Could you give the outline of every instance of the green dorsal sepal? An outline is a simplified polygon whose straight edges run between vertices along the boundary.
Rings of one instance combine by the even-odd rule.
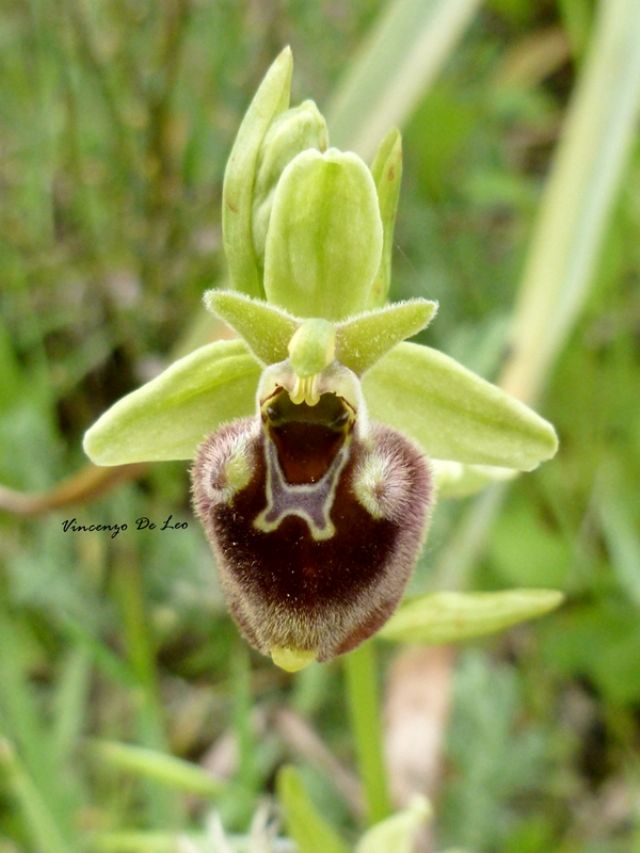
[[[258,360],[264,364],[271,364],[283,361],[288,358],[288,345],[302,321],[283,310],[260,300],[253,299],[237,292],[217,290],[209,290],[204,295],[205,307],[232,327],[245,341]]]
[[[418,298],[393,304],[358,315],[338,324],[336,338],[336,358],[360,376],[398,343],[416,334],[428,325],[437,312],[438,302]]]

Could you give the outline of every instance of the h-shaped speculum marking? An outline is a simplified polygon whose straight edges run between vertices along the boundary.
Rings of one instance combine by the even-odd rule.
[[[351,436],[346,436],[343,445],[337,453],[328,469],[317,482],[305,484],[291,484],[286,481],[277,454],[277,450],[267,432],[265,436],[266,489],[267,505],[253,522],[255,528],[267,533],[275,531],[287,516],[297,516],[306,522],[312,538],[317,541],[327,540],[333,537],[335,528],[330,516],[340,475],[348,460]]]

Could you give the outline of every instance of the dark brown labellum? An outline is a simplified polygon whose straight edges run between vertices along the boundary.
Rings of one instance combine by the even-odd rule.
[[[337,394],[322,394],[317,405],[293,404],[287,392],[279,387],[261,406],[261,416],[239,420],[225,425],[202,442],[192,470],[194,505],[216,555],[222,585],[231,612],[247,640],[260,651],[274,656],[291,653],[297,661],[327,660],[354,648],[380,628],[396,608],[415,564],[425,533],[432,492],[429,468],[420,451],[397,431],[378,424],[370,424],[365,438],[357,435],[355,410]]]

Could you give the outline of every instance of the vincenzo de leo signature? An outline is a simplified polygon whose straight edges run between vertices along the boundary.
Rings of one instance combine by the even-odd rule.
[[[115,539],[117,535],[130,529],[128,522],[116,523],[94,523],[84,524],[74,517],[61,522],[63,533],[82,533],[107,532],[111,534],[110,538]],[[173,515],[171,514],[160,524],[145,516],[137,517],[130,528],[138,531],[147,530],[160,532],[170,530],[186,530],[189,526],[189,522],[173,520]]]

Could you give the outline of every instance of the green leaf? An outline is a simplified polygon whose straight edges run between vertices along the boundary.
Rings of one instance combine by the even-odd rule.
[[[382,141],[374,159],[371,169],[377,192],[383,228],[383,247],[380,266],[374,280],[370,300],[371,307],[382,306],[386,302],[389,290],[391,275],[391,264],[394,233],[402,176],[402,144],[400,132],[394,127]]]
[[[382,358],[364,377],[363,386],[371,417],[396,428],[414,439],[428,455],[435,459],[529,470],[553,456],[557,449],[557,437],[552,426],[521,402],[474,374],[446,355],[427,347],[402,342]]]
[[[342,363],[358,374],[362,374],[394,346],[405,339],[414,335],[426,327],[437,312],[438,303],[422,299],[414,299],[392,304],[383,308],[375,309],[349,319],[338,325],[336,341],[336,357]]]
[[[375,186],[370,171],[356,155],[331,149],[324,154],[314,151],[306,151],[297,156],[285,169],[276,189],[266,243],[264,285],[267,299],[301,317],[319,317],[329,320],[340,320],[365,309],[368,305],[372,283],[380,262],[382,247],[382,226]]]
[[[209,799],[219,796],[226,786],[224,781],[215,778],[198,766],[173,756],[150,749],[130,744],[104,740],[92,742],[92,748],[97,757],[110,766],[185,792]]]
[[[308,796],[299,773],[292,766],[286,766],[278,773],[277,784],[278,797],[283,811],[288,832],[297,844],[301,853],[348,853],[349,848],[335,831],[318,812]]]
[[[253,245],[252,223],[254,186],[257,173],[260,148],[274,117],[288,108],[293,64],[291,50],[287,47],[280,53],[267,72],[244,116],[226,166],[223,188],[222,217],[224,247],[232,281],[237,289],[250,295],[259,296],[263,293],[256,255]]]
[[[399,642],[433,644],[451,643],[496,632],[526,620],[544,615],[560,605],[564,597],[561,592],[552,590],[521,589],[501,592],[482,592],[472,593],[438,592],[407,600],[384,626],[379,635],[386,640]]]
[[[96,465],[114,465],[136,462],[192,458],[198,445],[207,434],[226,421],[253,414],[255,407],[255,393],[261,369],[242,341],[219,341],[200,348],[173,364],[157,377],[113,405],[85,434],[84,450]]]
[[[369,829],[356,845],[355,853],[402,853],[414,853],[416,835],[422,824],[426,823],[431,816],[432,812],[430,805],[424,797],[419,795],[414,797],[407,808],[385,819]]]
[[[257,359],[264,364],[272,364],[285,360],[288,356],[288,345],[290,340],[302,321],[283,310],[260,300],[255,300],[242,294],[229,291],[210,290],[204,294],[205,306],[232,327],[245,341]]]

